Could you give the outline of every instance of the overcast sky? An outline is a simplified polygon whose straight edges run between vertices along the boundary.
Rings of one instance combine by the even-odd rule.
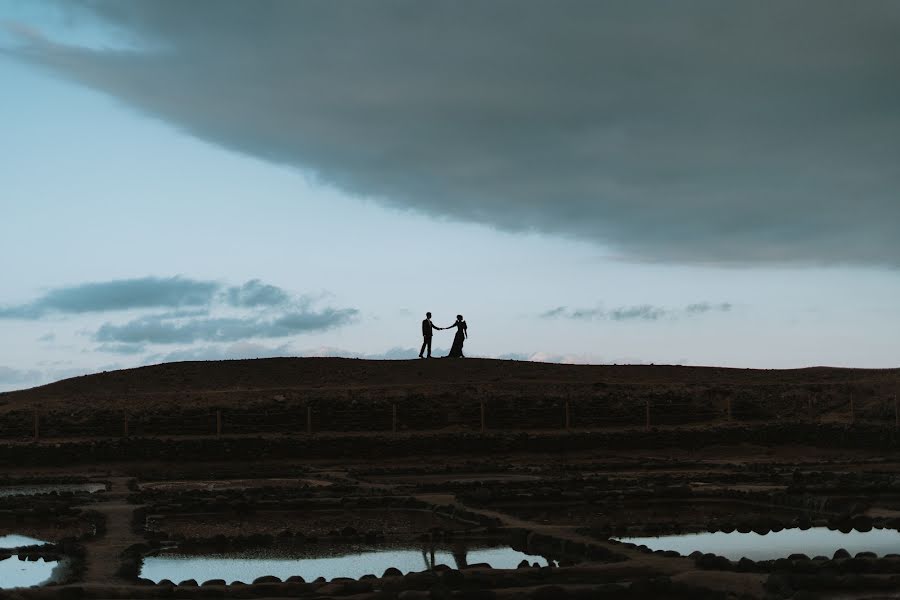
[[[782,368],[815,365],[891,367],[900,365],[900,3],[889,1],[621,1],[305,1],[0,0],[0,390],[24,387],[74,374],[172,360],[289,355],[329,355],[414,358],[420,342],[419,322],[428,309],[442,326],[462,312],[471,327],[467,355],[570,362],[645,362]],[[437,333],[436,347],[449,348],[452,335]]]

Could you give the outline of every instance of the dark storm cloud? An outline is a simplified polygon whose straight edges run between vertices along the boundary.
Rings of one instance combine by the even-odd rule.
[[[94,335],[96,341],[106,343],[141,344],[145,343],[162,344],[190,343],[201,341],[230,342],[254,338],[280,338],[299,334],[323,331],[347,324],[356,318],[358,310],[351,308],[324,308],[319,311],[305,308],[290,311],[272,316],[209,317],[182,319],[169,319],[159,315],[141,317],[122,324],[107,323],[101,326]]]
[[[149,277],[134,279],[87,283],[54,289],[28,303],[14,306],[0,307],[0,318],[11,319],[36,319],[51,313],[74,314],[146,308],[177,308],[204,305],[210,302],[219,285],[215,282],[195,280],[176,276],[168,278]]]
[[[900,266],[900,201],[900,3],[884,0],[855,3],[833,0],[722,2],[718,0],[594,1],[473,0],[352,2],[196,0],[189,2],[68,0],[60,5],[73,20],[99,18],[132,35],[134,46],[147,51],[63,47],[33,36],[7,53],[111,95],[196,136],[272,161],[298,166],[348,191],[429,214],[489,224],[505,230],[551,232],[608,244],[629,259],[689,263],[847,263]]]
[[[543,312],[539,316],[546,319],[563,318],[576,320],[647,321],[655,321],[663,319],[674,319],[699,315],[712,312],[729,312],[733,306],[729,303],[712,303],[704,302],[692,304],[680,309],[671,309],[647,304],[606,309],[600,307],[592,308],[580,308],[572,309],[562,306]]]

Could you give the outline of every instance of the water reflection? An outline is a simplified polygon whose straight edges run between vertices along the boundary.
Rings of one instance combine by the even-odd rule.
[[[9,486],[0,487],[0,498],[4,497],[33,495],[69,492],[82,492],[95,493],[106,489],[106,485],[95,483],[84,483],[82,484],[36,484]]]
[[[22,547],[26,546],[41,545],[47,544],[47,542],[42,540],[20,535],[13,534],[9,535],[0,536],[0,549],[5,549]]]
[[[0,560],[0,589],[6,589],[39,585],[48,582],[51,578],[54,570],[58,565],[58,561],[45,561],[41,558],[35,561],[28,561],[22,560],[17,556],[12,556],[4,560]]]
[[[836,550],[843,548],[853,555],[859,552],[873,552],[881,556],[893,553],[900,553],[900,531],[887,529],[881,530],[876,529],[866,532],[853,531],[846,533],[822,527],[805,530],[788,529],[763,535],[752,532],[748,533],[730,532],[702,533],[657,537],[617,538],[623,542],[645,545],[653,550],[674,550],[684,555],[697,551],[716,554],[734,560],[744,557],[754,560],[769,560],[786,557],[792,554],[801,553],[811,557],[819,555],[831,558]]]
[[[366,574],[380,575],[389,568],[394,567],[405,573],[432,569],[437,563],[459,568],[478,563],[487,563],[494,568],[507,569],[515,568],[522,560],[547,566],[547,559],[517,551],[507,546],[486,547],[438,546],[415,547],[407,546],[376,547],[357,545],[338,548],[317,545],[306,549],[290,551],[271,549],[220,554],[192,555],[169,550],[144,559],[140,577],[157,582],[166,579],[176,582],[193,579],[199,582],[214,579],[222,579],[229,583],[236,581],[248,583],[261,576],[271,575],[283,579],[299,575],[309,582],[321,576],[330,579],[340,577],[358,578]]]

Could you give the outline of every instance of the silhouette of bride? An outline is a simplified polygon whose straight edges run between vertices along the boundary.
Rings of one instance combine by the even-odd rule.
[[[467,325],[462,315],[457,315],[457,321],[452,325],[443,329],[457,328],[453,343],[448,357],[460,358],[464,358],[463,349],[464,342],[467,338]]]

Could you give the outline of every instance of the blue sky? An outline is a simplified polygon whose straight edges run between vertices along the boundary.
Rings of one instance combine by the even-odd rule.
[[[272,49],[250,59],[279,69],[297,59],[297,71],[241,73],[237,54],[208,58],[229,48],[229,16],[212,4],[191,3],[214,14],[203,27],[209,38],[185,42],[196,15],[160,12],[141,1],[93,5],[19,2],[0,1],[0,132],[0,329],[0,390],[24,387],[75,374],[177,359],[301,355],[415,357],[420,319],[430,309],[441,326],[462,312],[471,326],[467,355],[573,362],[645,362],[779,368],[819,365],[894,367],[898,362],[900,278],[898,274],[896,174],[872,161],[837,172],[831,164],[854,159],[836,144],[845,135],[857,152],[897,153],[897,139],[875,137],[869,122],[853,113],[805,124],[809,147],[775,138],[778,130],[734,146],[717,138],[714,114],[707,134],[685,133],[698,117],[682,109],[645,131],[637,115],[575,89],[595,102],[583,116],[559,87],[536,100],[491,104],[518,80],[481,97],[490,80],[465,72],[455,84],[385,59],[380,81],[360,89],[333,116],[318,97],[304,105],[308,91],[364,80],[372,65],[352,76],[339,70],[354,56],[326,66],[298,59],[287,42],[305,34],[291,29],[281,41],[274,22],[297,17],[293,3],[273,3],[246,36],[270,34]],[[869,98],[855,98],[875,116],[897,93],[874,66],[868,72]],[[531,121],[593,120],[598,113],[597,134],[532,126]],[[380,49],[377,27],[387,36],[396,21],[387,9],[361,38]],[[180,52],[179,63],[143,68],[142,53]],[[772,122],[798,100],[785,92],[784,104],[769,107]],[[535,98],[556,80],[541,83],[532,72],[526,80]],[[482,37],[468,45],[491,57],[509,51],[481,45]],[[689,162],[671,148],[704,144]],[[526,115],[521,127],[497,126],[507,115]],[[199,80],[218,68],[234,74],[221,80]],[[280,106],[277,99],[296,93],[299,105]],[[415,96],[399,120],[390,110]],[[448,348],[451,335],[437,333],[436,346]],[[234,99],[220,96],[224,84],[235,85]],[[720,65],[698,65],[727,80]],[[459,76],[447,51],[447,78]],[[854,56],[853,38],[836,41]],[[884,122],[897,123],[897,113],[885,108]],[[804,72],[819,73],[821,65],[799,64]],[[392,127],[372,124],[373,111]],[[186,79],[164,79],[181,68]],[[786,57],[759,58],[781,66]],[[736,104],[722,115],[744,114]],[[784,160],[794,166],[785,180]],[[540,148],[558,144],[552,156]]]

